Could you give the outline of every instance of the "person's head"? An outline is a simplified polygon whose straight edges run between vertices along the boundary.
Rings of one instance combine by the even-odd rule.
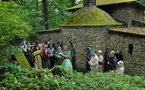
[[[98,55],[101,55],[102,53],[102,51],[100,50],[98,50]]]
[[[112,57],[115,55],[115,51],[111,51],[109,56]]]
[[[44,47],[44,49],[47,49],[48,48],[46,44]]]
[[[86,50],[88,52],[92,52],[92,48],[91,47],[87,47]]]
[[[70,40],[69,45],[73,47],[73,44]]]
[[[58,47],[57,50],[60,51],[62,50],[61,47]]]
[[[37,47],[38,46],[34,45],[33,51],[37,51]]]
[[[31,49],[32,48],[27,48],[27,51],[30,51]]]
[[[40,50],[40,47],[37,46],[37,50]]]
[[[58,40],[57,44],[60,45],[60,42]]]
[[[52,43],[52,39],[49,39],[49,43]]]
[[[94,51],[92,51],[92,56],[95,56],[96,54],[96,52]]]
[[[53,45],[51,43],[49,47],[52,48],[53,48]]]
[[[118,66],[124,66],[124,62],[123,61],[119,61],[118,63],[117,61]]]
[[[111,45],[107,45],[107,49],[111,49]]]
[[[62,40],[61,43],[62,46],[64,44]]]
[[[67,45],[66,47],[65,45],[63,48],[64,51],[67,51],[68,49]]]

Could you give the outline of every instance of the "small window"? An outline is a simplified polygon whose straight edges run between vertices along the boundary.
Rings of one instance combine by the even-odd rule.
[[[133,45],[131,44],[129,44],[128,48],[128,52],[131,56],[133,52]]]

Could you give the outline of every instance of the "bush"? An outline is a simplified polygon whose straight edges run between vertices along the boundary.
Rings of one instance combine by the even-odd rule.
[[[50,90],[75,90],[73,89],[80,90],[122,90],[141,90],[145,89],[145,81],[143,77],[140,77],[136,76],[132,77],[128,75],[122,75],[111,73],[90,73],[84,74],[79,72],[75,72],[72,74],[65,72],[61,72],[63,71],[62,67],[56,67],[51,70],[44,69],[42,70],[37,71],[34,69],[29,70],[21,68],[21,67],[16,64],[7,64],[9,65],[1,66],[0,68],[2,69],[0,69],[2,73],[0,76],[4,78],[0,79],[0,89],[3,90],[11,89],[12,90],[22,89],[43,90],[47,89]],[[58,75],[57,73],[58,71]]]
[[[14,46],[16,45],[16,41],[18,41],[20,39],[26,38],[30,35],[27,34],[32,30],[32,28],[29,24],[27,20],[28,15],[27,14],[26,10],[24,10],[20,9],[18,5],[13,2],[0,2],[0,37],[1,35],[0,42],[0,49],[1,47],[0,54],[0,60],[8,59],[10,56],[10,47]]]

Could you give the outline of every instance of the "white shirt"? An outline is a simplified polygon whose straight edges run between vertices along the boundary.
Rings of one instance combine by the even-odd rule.
[[[98,63],[99,59],[97,55],[94,56],[92,56],[90,61],[89,62],[90,67],[91,66],[95,66],[99,65],[99,61]]]
[[[100,56],[97,58],[99,58],[99,62],[103,62],[104,59],[102,55],[98,55]]]

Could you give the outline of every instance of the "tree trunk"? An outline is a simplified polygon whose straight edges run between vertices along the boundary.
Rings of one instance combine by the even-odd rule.
[[[75,4],[76,0],[71,0],[71,6],[75,6]]]
[[[10,1],[8,0],[1,0],[4,1]]]
[[[44,19],[44,23],[45,29],[49,29],[48,16],[48,4],[47,0],[42,0],[43,12]]]
[[[36,9],[38,10],[39,4],[38,0],[35,1],[36,5]]]

